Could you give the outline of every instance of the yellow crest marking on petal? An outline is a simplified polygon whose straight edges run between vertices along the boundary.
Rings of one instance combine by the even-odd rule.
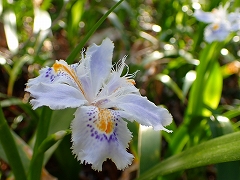
[[[133,79],[127,79],[128,82],[134,85],[136,84],[135,80]]]
[[[106,109],[100,109],[99,107],[98,121],[95,123],[97,123],[97,127],[99,130],[104,132],[108,134],[112,132],[114,127],[113,124],[112,118],[112,114],[111,114],[110,110]]]
[[[213,10],[212,8],[212,13],[216,14],[219,10],[215,8]]]
[[[73,78],[73,79],[76,83],[78,86],[80,90],[83,94],[85,97],[85,95],[82,85],[77,76],[74,70],[67,66],[59,63],[57,62],[53,64],[53,68],[55,72],[62,71],[66,72],[69,76]]]

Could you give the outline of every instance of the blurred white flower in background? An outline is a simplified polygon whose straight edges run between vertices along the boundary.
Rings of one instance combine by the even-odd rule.
[[[200,21],[210,24],[206,26],[204,33],[204,39],[209,43],[213,42],[214,41],[224,41],[230,33],[236,31],[240,30],[240,14],[238,10],[234,12],[228,13],[229,3],[226,3],[225,6],[220,5],[218,8],[214,8],[211,12],[205,12],[201,9],[196,9],[194,13],[194,17]]]

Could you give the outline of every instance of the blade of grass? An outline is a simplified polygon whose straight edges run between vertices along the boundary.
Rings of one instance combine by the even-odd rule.
[[[204,85],[205,87],[203,95],[203,102],[213,109],[215,109],[217,108],[220,101],[221,96],[222,92],[223,80],[219,63],[216,61],[215,60],[212,64],[212,68],[211,66],[208,71],[212,72],[208,75],[208,79]],[[212,113],[208,110],[205,109],[203,112],[204,116],[210,116]]]
[[[22,70],[23,65],[29,61],[30,60],[27,56],[23,56],[23,57],[14,62],[14,65],[12,69],[11,68],[11,73],[8,75],[10,75],[9,80],[8,86],[7,93],[9,96],[12,96],[14,85],[15,82],[19,74]]]
[[[139,147],[138,154],[139,152],[140,162],[140,167],[138,173],[139,175],[142,174],[155,165],[159,162],[160,156],[161,139],[161,135],[159,131],[155,131],[150,127],[140,126],[139,131],[139,144],[138,142]]]
[[[10,166],[15,176],[15,179],[18,180],[26,180],[26,176],[24,168],[18,152],[17,147],[11,132],[3,113],[1,106],[0,107],[0,141],[2,145],[8,160]]]
[[[212,117],[210,121],[209,119],[210,128],[211,126],[212,136],[214,137],[221,136],[225,134],[232,133],[233,131],[233,127],[231,121],[226,117],[221,115],[217,115],[217,113],[213,119]],[[217,178],[218,180],[233,179],[239,179],[240,175],[239,168],[239,161],[234,161],[236,162],[227,162],[219,164],[216,165],[217,173],[216,172]]]
[[[161,162],[140,176],[137,180],[151,179],[159,175],[161,176],[169,174],[183,170],[193,168],[207,165],[233,161],[240,160],[240,155],[239,151],[240,145],[240,132],[236,132],[216,138],[195,146],[189,149],[171,157]]]
[[[17,53],[19,45],[18,37],[17,32],[17,30],[16,15],[14,11],[9,9],[10,10],[5,11],[3,15],[3,21],[5,33],[7,42],[9,49],[12,53]]]
[[[121,0],[117,3],[102,16],[99,20],[91,29],[87,34],[81,41],[74,49],[71,53],[67,58],[66,60],[69,64],[73,63],[73,62],[75,59],[79,54],[79,53],[82,49],[88,40],[97,29],[104,21],[113,10],[121,4],[124,0]]]
[[[188,129],[190,136],[189,142],[187,142],[189,146],[193,146],[193,145],[198,143],[198,141],[207,137],[207,132],[205,137],[201,137],[200,133],[196,133],[196,128],[198,129],[199,126],[204,119],[204,117],[208,117],[212,114],[206,109],[205,104],[215,109],[217,106],[220,100],[222,88],[222,77],[219,73],[220,70],[219,65],[217,60],[220,53],[221,48],[223,47],[224,43],[215,42],[208,45],[201,51],[199,61],[200,59],[200,63],[197,67],[196,72],[196,78],[191,88],[189,95],[189,99],[187,108],[186,113],[184,119],[184,123],[188,124]],[[205,125],[203,130],[199,130],[199,132],[207,130]]]
[[[161,81],[161,82],[165,84],[175,92],[175,93],[182,102],[184,101],[184,98],[182,90],[178,87],[178,86],[168,75],[162,74],[158,74],[157,76],[156,74],[156,79]]]
[[[196,79],[192,86],[189,97],[189,103],[188,107],[187,112],[188,115],[197,116],[197,115],[200,116],[202,115],[203,105],[203,95],[205,87],[205,85],[208,79],[207,79],[206,75],[210,74],[208,72],[207,74],[208,66],[211,61],[215,61],[216,59],[217,54],[219,54],[221,48],[219,48],[217,43],[212,43],[205,47],[201,53],[200,58],[200,63],[197,68],[197,74]]]
[[[44,154],[39,155],[38,158],[37,155],[38,149],[40,145],[46,137],[47,137],[50,123],[51,116],[52,114],[52,109],[51,111],[48,107],[44,106],[42,110],[41,117],[40,117],[37,129],[36,135],[36,139],[34,147],[33,156],[31,161],[28,175],[28,179],[31,180],[40,180],[40,176],[41,176],[43,162]],[[36,156],[38,159],[38,161],[34,160],[36,159]]]
[[[84,7],[85,1],[83,0],[81,1],[77,1],[74,3],[69,11],[67,19],[67,36],[71,43],[73,42],[77,42],[76,35],[76,34],[79,30],[79,22],[80,22],[84,11]]]

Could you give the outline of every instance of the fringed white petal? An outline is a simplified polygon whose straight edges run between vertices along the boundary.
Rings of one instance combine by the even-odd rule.
[[[196,9],[198,10],[195,10],[194,15],[194,17],[200,21],[207,23],[211,23],[215,21],[216,19],[216,15],[214,13],[210,12],[205,12],[200,9]]]
[[[232,12],[234,13],[230,13],[228,16],[228,20],[230,21],[231,25],[230,31],[231,30],[232,31],[236,31],[240,30],[240,12]]]
[[[110,75],[109,81],[106,83],[101,92],[99,95],[102,96],[111,96],[122,95],[132,93],[138,93],[139,95],[139,90],[134,86],[135,82],[133,79],[129,79],[124,77],[120,77],[119,78],[118,73],[114,72]]]
[[[120,116],[121,116],[126,119],[131,121],[135,120],[141,124],[144,125],[148,126],[152,126],[155,130],[163,130],[168,132],[172,132],[164,127],[165,126],[169,125],[172,121],[172,117],[170,113],[169,113],[167,109],[161,107],[157,107],[154,103],[151,102],[145,97],[133,94],[129,94],[119,97],[114,98],[116,103],[117,101],[117,108],[124,111],[119,111]]]
[[[127,167],[132,161],[133,155],[127,152],[126,149],[131,138],[131,134],[127,127],[127,123],[121,119],[118,113],[113,110],[105,109],[100,109],[94,106],[85,106],[78,108],[75,114],[75,118],[72,122],[71,126],[72,132],[72,137],[73,147],[72,145],[73,152],[77,157],[77,159],[83,163],[92,164],[92,168],[101,172],[102,168],[102,163],[108,158],[112,160],[116,165],[118,169],[123,169]]]
[[[52,109],[63,109],[68,107],[72,107],[72,108],[81,106],[87,102],[81,92],[77,89],[68,85],[64,84],[54,84],[38,83],[40,84],[29,86],[31,87],[26,88],[26,91],[30,92],[31,96],[34,98],[29,102],[33,105],[33,109],[35,109],[41,106],[48,106]]]

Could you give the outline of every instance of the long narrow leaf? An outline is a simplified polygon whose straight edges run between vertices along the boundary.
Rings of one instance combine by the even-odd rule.
[[[139,144],[139,151],[138,149],[140,159],[140,163],[139,174],[142,174],[150,168],[157,164],[160,158],[161,137],[161,135],[159,131],[155,131],[150,127],[140,126],[139,131],[139,141],[138,146]]]
[[[30,165],[28,177],[29,180],[40,180],[40,176],[41,176],[43,162],[44,154],[37,156],[38,149],[40,145],[47,136],[50,123],[51,116],[52,114],[52,109],[51,111],[48,107],[44,106],[42,110],[41,118],[39,119],[39,123],[37,129],[36,139],[34,147],[33,156]],[[37,157],[37,162],[36,160]]]
[[[41,144],[36,151],[36,152],[33,158],[31,163],[35,165],[38,164],[40,164],[42,167],[44,153],[57,142],[67,135],[70,134],[71,131],[69,130],[62,131],[64,130],[60,131],[59,131],[47,137]],[[38,172],[34,170],[34,172],[29,174],[32,174],[31,178],[36,178],[40,179],[41,178],[35,176]],[[42,172],[42,168],[41,167],[40,172]],[[31,168],[30,170],[32,170]]]
[[[102,16],[101,18],[92,28],[87,34],[81,41],[74,49],[71,53],[67,58],[66,61],[71,64],[79,54],[80,50],[81,51],[85,44],[92,35],[97,29],[104,21],[113,10],[117,7],[118,7],[118,5],[122,3],[125,0],[121,0],[117,3]]]
[[[239,151],[240,147],[240,132],[235,132],[237,133],[233,133],[216,138],[195,146],[183,152],[173,156],[161,162],[157,165],[149,170],[137,179],[140,180],[150,179],[160,175],[162,176],[183,170],[198,167],[207,165],[233,161],[240,160],[240,155]]]
[[[11,132],[6,120],[3,114],[1,106],[0,107],[0,143],[2,144],[4,151],[6,155],[11,168],[15,176],[15,179],[18,180],[26,180],[26,176],[24,168],[18,152],[17,147]]]

